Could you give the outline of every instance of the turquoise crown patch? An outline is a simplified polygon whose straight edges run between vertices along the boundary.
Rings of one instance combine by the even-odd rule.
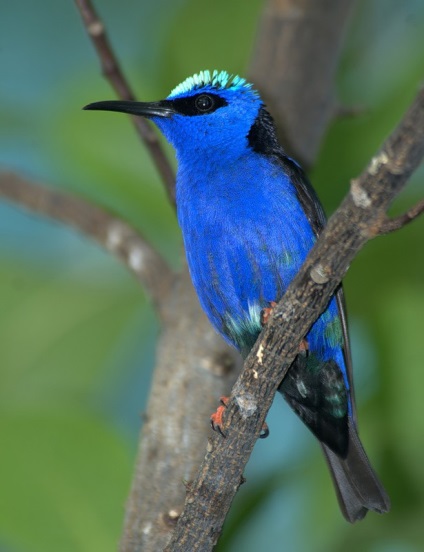
[[[243,88],[248,89],[252,89],[252,84],[248,83],[245,79],[238,76],[229,74],[227,71],[220,71],[214,70],[212,73],[208,70],[204,70],[186,79],[172,90],[168,98],[171,98],[195,90],[208,86],[212,88],[221,89],[238,89]],[[252,91],[256,93],[253,89]]]

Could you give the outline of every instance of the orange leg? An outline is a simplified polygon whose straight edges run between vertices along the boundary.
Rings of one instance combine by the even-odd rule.
[[[309,350],[309,345],[307,340],[305,339],[303,339],[300,344],[299,347],[299,353],[307,354]]]
[[[229,397],[225,396],[221,396],[220,399],[221,405],[217,408],[216,412],[211,415],[210,418],[211,422],[211,426],[214,431],[218,431],[223,437],[227,437],[222,430],[223,420],[223,415],[230,399]]]
[[[261,325],[264,326],[266,325],[270,317],[273,310],[277,305],[278,304],[274,301],[269,301],[270,307],[267,307],[262,309],[260,317]]]
[[[222,429],[223,423],[223,415],[227,406],[229,402],[230,398],[226,396],[221,396],[220,399],[221,405],[217,408],[216,412],[211,415],[210,418],[211,422],[211,426],[214,431],[218,431],[223,437],[227,437],[226,436]],[[268,437],[270,432],[267,424],[264,423],[259,437],[262,439]]]

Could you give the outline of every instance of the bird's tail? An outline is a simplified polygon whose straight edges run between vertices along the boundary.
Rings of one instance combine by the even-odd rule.
[[[362,519],[370,509],[379,513],[386,513],[390,508],[390,500],[385,490],[371,466],[355,428],[350,423],[348,453],[346,458],[339,457],[326,445],[321,443],[326,459],[328,463],[337,494],[340,507],[345,518],[352,523]]]

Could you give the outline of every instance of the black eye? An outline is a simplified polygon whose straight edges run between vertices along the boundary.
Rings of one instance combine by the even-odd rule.
[[[211,110],[214,106],[214,102],[213,98],[209,95],[205,94],[200,94],[202,95],[197,96],[195,100],[195,105],[198,111],[202,113],[205,113]]]
[[[166,106],[170,106],[175,112],[185,116],[200,116],[212,113],[218,109],[227,105],[227,101],[222,97],[216,94],[200,93],[194,96],[179,97],[179,98],[168,100],[163,100],[162,104]]]

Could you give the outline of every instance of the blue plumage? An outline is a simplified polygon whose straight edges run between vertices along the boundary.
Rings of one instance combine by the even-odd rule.
[[[261,330],[261,312],[273,301],[279,301],[326,223],[322,208],[304,173],[297,163],[288,157],[278,142],[273,122],[257,92],[243,79],[221,72],[203,71],[179,84],[165,100],[149,103],[127,102],[99,102],[86,107],[127,112],[151,118],[175,148],[178,161],[176,192],[178,219],[182,230],[190,273],[202,306],[214,326],[222,336],[245,356],[254,344]],[[384,513],[389,507],[389,500],[371,467],[357,435],[349,347],[341,287],[306,336],[308,350],[298,355],[279,389],[294,410],[320,441],[331,470],[343,513],[350,522],[361,519],[369,509]]]

